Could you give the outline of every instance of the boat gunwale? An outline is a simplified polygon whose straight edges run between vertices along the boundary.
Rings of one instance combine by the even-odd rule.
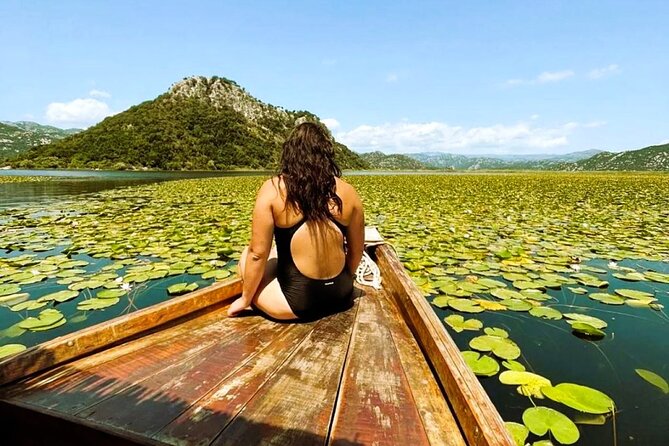
[[[0,386],[2,386],[80,357],[148,332],[173,321],[212,307],[240,294],[242,290],[242,281],[238,278],[216,283],[209,286],[115,318],[94,325],[53,339],[36,345],[22,352],[0,360]]]
[[[506,427],[502,418],[477,378],[467,365],[455,343],[446,330],[443,324],[421,292],[406,272],[394,250],[389,244],[377,246],[374,253],[384,279],[383,284],[400,310],[405,322],[409,327],[424,354],[425,359],[429,362],[455,414],[468,443],[473,446],[517,446]]]

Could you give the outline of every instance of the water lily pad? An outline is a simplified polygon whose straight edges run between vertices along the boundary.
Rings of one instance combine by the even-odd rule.
[[[0,296],[0,305],[4,305],[11,306],[15,305],[28,299],[29,297],[29,293],[14,293],[16,294],[11,294],[3,296]]]
[[[625,303],[625,301],[622,297],[606,293],[591,293],[588,297],[592,299],[600,302],[605,304],[614,305],[621,305]]]
[[[539,306],[541,307],[534,307],[529,310],[529,313],[533,316],[545,319],[554,320],[558,320],[562,318],[562,313],[554,308]]]
[[[0,296],[2,296],[19,293],[21,289],[18,285],[12,284],[0,284]]]
[[[593,326],[589,323],[574,321],[567,321],[571,323],[570,324],[573,331],[580,334],[594,338],[601,338],[605,337],[605,332],[598,328]]]
[[[183,294],[188,292],[193,291],[198,288],[198,284],[194,282],[189,284],[184,282],[182,283],[178,283],[168,287],[167,290],[170,295],[174,295]]]
[[[524,371],[526,370],[525,366],[521,363],[517,361],[513,360],[506,360],[502,362],[502,364],[506,369],[516,371]]]
[[[505,422],[504,424],[514,440],[517,446],[525,446],[525,442],[529,434],[528,428],[522,424],[513,422]]]
[[[98,310],[107,308],[116,304],[121,300],[118,298],[106,298],[102,299],[96,298],[91,298],[78,303],[77,310],[81,311]]]
[[[528,311],[534,306],[528,302],[523,300],[513,299],[508,299],[500,302],[502,305],[506,306],[509,310],[514,311],[523,312]]]
[[[654,299],[653,294],[646,292],[638,290],[626,289],[615,289],[615,293],[626,298],[634,299],[639,300],[645,300]]]
[[[592,316],[576,313],[564,313],[563,316],[569,320],[567,322],[572,325],[576,322],[582,322],[590,325],[593,327],[600,329],[606,328],[608,324],[604,321],[598,318]]]
[[[577,282],[583,285],[588,286],[599,288],[603,288],[608,286],[608,282],[604,281],[597,277],[590,274],[584,273],[577,273],[570,276],[578,281]]]
[[[526,409],[522,416],[523,422],[532,433],[536,435],[543,436],[550,431],[553,436],[559,443],[568,445],[573,444],[580,438],[580,434],[576,425],[565,415],[553,409],[539,406]]]
[[[490,294],[495,297],[502,300],[515,299],[521,300],[525,298],[522,294],[517,291],[503,288],[497,288],[490,291]]]
[[[489,300],[483,299],[472,299],[472,302],[478,305],[487,311],[502,311],[507,310],[507,307],[497,302]]]
[[[10,307],[10,310],[16,312],[27,310],[35,310],[43,307],[47,305],[47,301],[32,300],[28,300],[17,304]]]
[[[500,368],[498,363],[495,359],[488,356],[482,355],[480,353],[472,351],[465,351],[461,353],[467,364],[477,376],[493,376],[498,373]]]
[[[580,287],[568,287],[568,288],[572,293],[581,295],[586,294],[587,294],[588,290],[584,288]]]
[[[39,313],[38,317],[28,317],[18,324],[20,328],[22,328],[33,331],[41,331],[57,327],[65,323],[65,319],[62,313],[55,309],[46,309]]]
[[[472,349],[485,352],[491,351],[496,356],[502,359],[517,359],[520,355],[520,349],[511,339],[496,336],[484,335],[476,337],[469,342],[469,345]]]
[[[43,296],[37,299],[38,302],[54,301],[62,303],[75,298],[79,295],[79,291],[67,290],[63,290],[57,292],[51,293]]]
[[[434,305],[440,308],[447,308],[448,306],[448,301],[453,298],[452,297],[446,296],[437,296],[430,302]]]
[[[96,297],[100,299],[104,299],[117,298],[127,294],[127,291],[123,289],[106,289],[99,291],[96,295]]]
[[[642,378],[651,384],[655,386],[660,389],[663,393],[668,394],[669,392],[669,383],[663,378],[659,375],[649,370],[643,369],[635,369],[635,372]]]
[[[508,332],[505,330],[500,328],[494,327],[487,327],[484,329],[484,333],[491,336],[495,336],[503,338],[508,338],[509,336]]]
[[[669,274],[666,274],[652,271],[648,271],[644,273],[645,278],[648,280],[660,283],[669,284]]]
[[[448,301],[448,306],[458,311],[468,313],[479,313],[485,311],[482,307],[478,305],[474,302],[468,299],[458,298],[453,298]]]
[[[478,331],[483,327],[483,323],[476,319],[471,319],[465,320],[463,316],[458,314],[454,314],[448,316],[444,319],[447,324],[455,331],[459,333],[465,330]]]
[[[635,272],[623,273],[619,273],[617,272],[612,274],[613,276],[622,280],[629,281],[641,281],[646,280],[646,277],[641,273]]]
[[[589,387],[571,383],[561,383],[553,387],[545,387],[541,389],[543,394],[550,399],[582,412],[594,414],[605,414],[611,412],[615,406],[612,399],[602,392]]]
[[[546,386],[551,386],[551,381],[540,375],[525,371],[508,370],[501,373],[499,379],[503,384],[512,385],[518,385],[517,390],[519,394],[542,399],[543,395],[541,389]]]
[[[26,350],[26,346],[25,346],[21,344],[5,344],[7,345],[0,346],[0,359],[19,353],[25,350]]]

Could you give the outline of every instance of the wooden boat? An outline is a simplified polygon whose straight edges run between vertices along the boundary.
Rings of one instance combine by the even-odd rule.
[[[352,309],[310,323],[275,323],[257,315],[227,319],[226,307],[241,290],[240,280],[224,282],[41,344],[0,362],[0,414],[3,444],[82,444],[313,445],[514,445],[500,416],[426,300],[407,275],[391,247],[378,246],[373,253],[383,275],[383,290],[360,286]]]

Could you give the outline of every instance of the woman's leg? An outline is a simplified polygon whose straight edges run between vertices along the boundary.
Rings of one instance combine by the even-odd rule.
[[[275,248],[273,248],[269,256],[264,273],[255,295],[252,301],[253,305],[272,318],[282,320],[289,320],[297,318],[288,304],[276,277],[277,271],[277,257]],[[240,257],[238,265],[238,274],[243,280],[248,249],[249,248],[245,248]]]

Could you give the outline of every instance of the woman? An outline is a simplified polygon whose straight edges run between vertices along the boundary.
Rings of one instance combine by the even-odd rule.
[[[227,314],[233,317],[251,305],[277,320],[312,319],[345,307],[351,300],[354,273],[361,259],[364,245],[364,215],[360,198],[353,187],[340,179],[341,171],[334,161],[334,147],[328,132],[318,124],[306,122],[296,127],[283,145],[279,174],[264,183],[259,191],[253,212],[251,242],[241,255],[239,269],[243,282],[243,294],[231,304]],[[273,233],[276,241],[276,251],[271,248]]]

